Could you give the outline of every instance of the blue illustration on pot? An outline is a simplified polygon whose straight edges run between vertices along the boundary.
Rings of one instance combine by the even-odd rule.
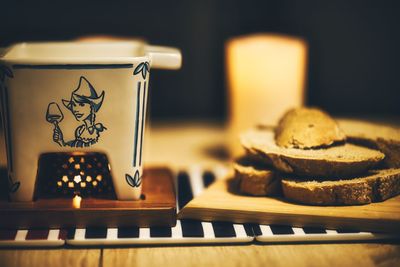
[[[140,73],[141,73],[141,74],[144,80],[145,78],[146,80],[147,73],[151,72],[150,71],[150,66],[149,62],[145,61],[147,62],[143,62],[138,65],[135,69],[133,74],[136,75]]]
[[[71,112],[76,120],[82,124],[75,129],[75,139],[66,141],[64,139],[62,131],[59,126],[59,123],[63,120],[64,116],[58,104],[54,102],[49,103],[46,114],[46,120],[54,125],[53,136],[53,141],[63,147],[67,146],[72,147],[88,147],[98,142],[100,137],[100,133],[107,129],[102,123],[96,123],[96,114],[100,109],[104,99],[105,94],[104,90],[99,96],[98,94],[93,86],[85,77],[81,76],[79,82],[78,87],[72,92],[70,100],[62,100],[63,105]]]
[[[132,176],[128,174],[125,174],[125,177],[128,184],[132,187],[139,187],[141,185],[142,181],[142,179],[141,178],[138,170],[136,170],[135,174],[132,178]]]

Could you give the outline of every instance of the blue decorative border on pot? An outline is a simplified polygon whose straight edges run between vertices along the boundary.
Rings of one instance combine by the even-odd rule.
[[[136,100],[135,122],[134,137],[134,141],[132,166],[137,168],[142,166],[142,156],[143,144],[144,130],[144,126],[146,107],[146,99],[148,83],[146,81],[137,81]],[[150,72],[150,66],[149,62],[145,61],[137,65],[134,70],[133,75],[140,75],[145,80]],[[141,184],[141,176],[137,169],[133,177],[130,174],[126,174],[126,180],[128,184],[132,187],[139,187]],[[141,122],[139,126],[139,120],[141,114]],[[138,145],[139,147],[139,156],[138,153]],[[140,137],[140,143],[138,142]]]
[[[12,66],[15,69],[60,69],[64,70],[77,69],[120,69],[133,68],[133,64],[56,64],[38,65],[20,64],[16,64]]]

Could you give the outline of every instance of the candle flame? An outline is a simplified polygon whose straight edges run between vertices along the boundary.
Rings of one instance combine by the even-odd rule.
[[[73,207],[79,209],[80,207],[82,198],[78,195],[75,195],[73,199]]]

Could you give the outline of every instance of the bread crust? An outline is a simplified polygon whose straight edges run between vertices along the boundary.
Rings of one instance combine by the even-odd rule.
[[[400,194],[400,169],[385,169],[383,170],[371,170],[364,175],[358,177],[346,179],[338,179],[326,180],[316,179],[302,180],[291,177],[282,176],[282,189],[284,197],[292,201],[299,203],[313,205],[356,205],[382,201],[394,196]]]
[[[241,193],[256,196],[278,195],[281,191],[281,187],[280,178],[275,171],[272,170],[267,167],[268,166],[255,164],[251,159],[245,156],[237,160],[233,165],[235,172],[235,177],[238,181],[239,191]]]
[[[252,129],[241,135],[241,142],[246,151],[257,154],[259,158],[265,158],[265,161],[274,166],[277,170],[287,173],[293,173],[300,176],[337,177],[346,177],[362,173],[372,168],[386,157],[379,151],[351,144],[346,144],[324,148],[309,150],[290,148],[282,148],[277,146],[274,141],[274,133],[269,130]]]
[[[348,141],[353,143],[367,146],[371,148],[374,148],[379,150],[385,154],[385,158],[383,163],[386,168],[400,168],[400,128],[391,127],[384,125],[361,121],[355,120],[343,119],[338,120],[340,126],[348,137]]]

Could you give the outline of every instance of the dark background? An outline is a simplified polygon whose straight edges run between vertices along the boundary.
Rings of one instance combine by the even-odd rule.
[[[224,67],[224,41],[237,35],[260,32],[280,33],[303,37],[309,44],[309,58],[307,92],[307,103],[321,107],[336,115],[400,116],[400,5],[398,1],[354,0],[341,0],[329,1],[313,0],[291,1],[286,0],[276,1],[193,0],[169,1],[61,1],[2,1],[0,3],[2,26],[0,30],[0,47],[19,41],[62,40],[89,34],[110,34],[120,36],[143,37],[151,43],[180,47],[183,54],[183,67],[181,71],[152,71],[151,113],[152,119],[224,119],[226,115],[226,91]]]

